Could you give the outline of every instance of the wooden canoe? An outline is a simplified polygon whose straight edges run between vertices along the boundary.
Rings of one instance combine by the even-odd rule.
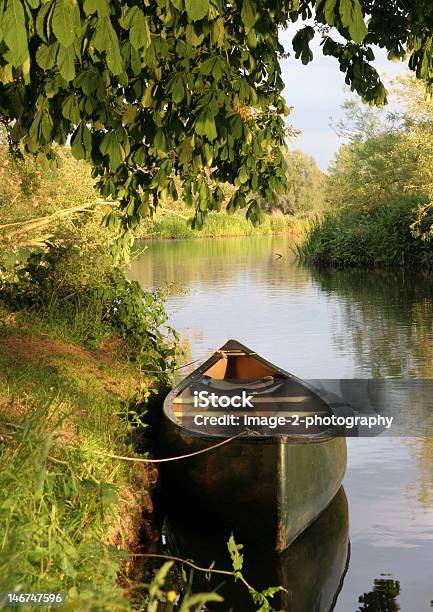
[[[276,436],[242,436],[202,454],[162,465],[162,480],[164,494],[170,507],[175,507],[179,513],[188,513],[188,507],[192,507],[231,528],[241,542],[252,541],[257,545],[280,551],[286,549],[329,504],[340,488],[346,467],[346,441],[333,427],[319,432],[299,430]],[[269,362],[235,340],[230,340],[171,391],[164,401],[161,431],[161,454],[167,456],[180,456],[209,448],[230,434],[225,426],[220,432],[217,428],[204,432],[179,415],[179,407],[188,406],[193,390],[205,384],[215,389],[251,389],[261,398],[260,410],[271,407],[272,411],[294,410],[309,413],[315,410],[323,414],[348,414],[343,407],[327,403],[308,384]],[[284,397],[279,391],[278,400],[266,405],[265,397],[275,397],[273,389],[284,389]]]

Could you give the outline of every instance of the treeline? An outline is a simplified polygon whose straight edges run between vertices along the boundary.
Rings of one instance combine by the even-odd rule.
[[[326,207],[324,215],[313,223],[304,242],[299,249],[301,257],[317,264],[382,266],[409,265],[429,267],[433,264],[432,231],[433,212],[433,106],[421,84],[410,78],[402,78],[395,83],[392,97],[398,110],[373,110],[355,102],[347,102],[345,120],[337,124],[337,131],[346,139],[330,166],[326,186]]]
[[[105,227],[103,221],[115,206],[115,202],[101,199],[95,191],[89,165],[73,158],[68,147],[59,150],[60,166],[56,169],[39,167],[31,157],[20,158],[11,156],[4,133],[0,135],[0,250],[7,251],[13,248],[43,246],[46,241],[77,242],[83,243],[91,237],[99,245],[102,240],[105,249],[116,237],[116,228]],[[270,234],[295,233],[304,227],[301,219],[307,219],[323,211],[325,202],[325,176],[312,158],[297,150],[285,153],[289,189],[273,203],[263,202],[262,224],[254,226],[247,218],[245,209],[232,214],[210,213],[203,230],[191,230],[193,212],[184,205],[180,181],[176,181],[180,198],[176,202],[168,196],[162,199],[157,211],[154,215],[143,220],[135,232],[136,238],[178,238],[265,235]],[[222,183],[221,188],[224,196],[221,208],[224,212],[233,194],[234,188]]]

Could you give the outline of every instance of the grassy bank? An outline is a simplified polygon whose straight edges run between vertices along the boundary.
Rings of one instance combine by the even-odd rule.
[[[383,267],[410,266],[428,268],[433,267],[433,243],[423,239],[413,231],[413,226],[418,217],[418,206],[424,203],[423,198],[405,197],[388,204],[366,211],[347,208],[337,211],[329,211],[321,218],[312,223],[298,249],[299,256],[302,260],[316,265],[346,267],[352,266]]]
[[[150,491],[156,471],[141,463],[128,463],[110,458],[107,453],[133,457],[145,401],[155,383],[164,384],[176,356],[175,341],[169,332],[160,330],[167,319],[159,295],[144,293],[137,284],[129,282],[105,257],[99,259],[94,252],[86,257],[73,248],[53,247],[42,253],[36,253],[11,270],[0,270],[0,593],[16,589],[25,592],[61,591],[67,594],[70,609],[131,609],[130,596],[136,566],[127,554],[142,550],[142,531],[152,525],[143,520],[143,512],[150,514],[152,510]]]
[[[306,221],[297,217],[275,213],[266,215],[264,222],[256,227],[241,214],[229,215],[225,213],[210,213],[203,230],[194,230],[189,226],[186,218],[175,211],[169,211],[164,214],[158,213],[153,219],[145,220],[139,234],[141,238],[173,239],[180,238],[212,237],[212,238],[236,236],[258,236],[276,234],[284,234],[297,235],[303,233]]]
[[[17,587],[26,592],[59,591],[67,593],[70,606],[78,605],[83,610],[96,606],[124,609],[127,599],[131,565],[125,553],[141,550],[142,510],[152,511],[149,493],[154,473],[138,464],[126,465],[106,457],[104,453],[132,454],[128,408],[139,390],[143,391],[149,382],[137,369],[118,357],[114,349],[107,346],[91,351],[76,344],[60,340],[55,332],[42,334],[20,317],[3,313],[0,344],[0,488],[2,495],[0,510],[0,591],[5,592]]]

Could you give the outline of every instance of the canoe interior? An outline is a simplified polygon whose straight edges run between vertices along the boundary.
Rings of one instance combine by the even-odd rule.
[[[268,376],[274,376],[279,375],[276,369],[268,366],[257,359],[252,355],[247,355],[241,353],[237,354],[230,354],[226,356],[221,355],[220,359],[203,372],[203,374],[217,380],[236,380],[244,382],[246,381],[250,382]]]

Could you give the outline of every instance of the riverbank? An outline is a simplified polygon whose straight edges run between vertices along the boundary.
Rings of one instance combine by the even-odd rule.
[[[255,226],[242,214],[229,215],[225,213],[210,213],[202,230],[192,230],[188,223],[188,219],[185,215],[174,210],[168,210],[164,213],[157,213],[154,218],[143,221],[137,236],[142,239],[153,238],[157,239],[196,238],[213,238],[276,235],[284,235],[299,236],[303,234],[309,222],[305,219],[291,215],[285,215],[279,212],[266,215],[262,225]]]
[[[156,478],[156,470],[142,464],[127,464],[108,458],[107,453],[134,454],[128,413],[145,394],[152,381],[131,364],[120,358],[115,345],[106,344],[98,350],[90,350],[76,343],[66,342],[55,333],[43,333],[23,317],[2,311],[0,347],[0,487],[2,494],[0,517],[2,538],[0,550],[0,591],[6,592],[18,584],[27,592],[60,591],[67,594],[69,605],[76,603],[81,609],[96,606],[124,609],[132,584],[134,565],[128,555],[143,550],[143,535],[152,540],[152,502],[150,494]]]
[[[0,269],[0,528],[0,591],[59,592],[66,594],[70,608],[123,610],[131,609],[130,600],[136,588],[134,555],[154,540],[151,491],[158,472],[144,463],[122,461],[109,455],[142,457],[150,448],[143,419],[154,389],[167,383],[177,358],[176,335],[165,327],[167,317],[159,293],[145,293],[137,283],[128,281],[107,256],[98,256],[94,249],[85,253],[73,247],[57,246],[31,255],[13,267]]]
[[[429,269],[433,268],[433,243],[414,229],[418,217],[419,205],[424,203],[423,198],[403,197],[394,202],[368,210],[361,210],[346,208],[339,210],[330,210],[310,225],[297,249],[301,260],[317,266],[352,267],[407,267]]]

